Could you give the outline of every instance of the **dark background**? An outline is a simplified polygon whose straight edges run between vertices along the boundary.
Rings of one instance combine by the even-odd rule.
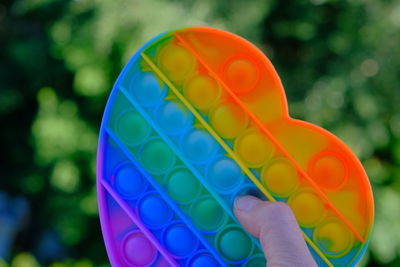
[[[292,116],[315,123],[338,135],[360,158],[370,178],[375,195],[376,213],[375,225],[369,248],[360,266],[400,266],[400,24],[400,1],[394,0],[337,1],[321,0],[274,1],[226,0],[169,1],[163,0],[139,1],[115,0],[111,1],[89,0],[62,1],[58,0],[1,0],[0,8],[0,160],[0,228],[12,219],[11,228],[0,229],[0,234],[9,235],[11,240],[0,266],[26,267],[47,266],[58,267],[69,266],[84,267],[109,265],[101,235],[96,203],[95,180],[95,161],[98,132],[104,107],[112,85],[122,68],[137,49],[153,36],[164,31],[189,26],[206,25],[232,31],[253,42],[265,52],[274,64],[284,84]]]

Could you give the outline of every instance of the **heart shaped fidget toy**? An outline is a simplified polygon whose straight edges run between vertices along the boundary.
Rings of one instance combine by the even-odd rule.
[[[273,66],[263,53],[249,42],[233,34],[212,28],[194,27],[168,32],[156,37],[141,48],[132,58],[121,73],[113,88],[105,110],[100,133],[97,164],[98,200],[103,234],[111,265],[117,266],[265,266],[265,260],[258,240],[245,232],[233,214],[233,202],[236,196],[246,193],[255,194],[268,200],[285,202],[292,208],[310,250],[319,266],[354,266],[366,249],[373,223],[373,198],[368,178],[360,162],[348,147],[331,133],[317,126],[290,117],[283,87]]]

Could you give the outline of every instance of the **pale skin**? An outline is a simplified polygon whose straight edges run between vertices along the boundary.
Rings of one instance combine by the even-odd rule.
[[[317,266],[308,249],[299,227],[292,211],[285,203],[279,202],[272,202],[264,201],[252,196],[240,196],[235,200],[234,209],[235,215],[246,231],[255,237],[259,238],[267,263],[267,267],[300,267],[308,266],[312,267]]]

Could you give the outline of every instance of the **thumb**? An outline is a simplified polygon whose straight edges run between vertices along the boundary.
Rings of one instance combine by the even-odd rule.
[[[317,266],[309,251],[296,220],[290,208],[284,202],[272,202],[262,201],[255,197],[251,196],[241,196],[235,199],[234,209],[234,213],[246,231],[255,237],[259,238],[266,258],[268,267],[277,266]]]

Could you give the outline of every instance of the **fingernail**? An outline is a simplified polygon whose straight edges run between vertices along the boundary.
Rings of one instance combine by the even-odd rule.
[[[235,199],[234,206],[235,208],[242,211],[246,211],[250,210],[262,201],[257,198],[252,196],[240,196]]]

